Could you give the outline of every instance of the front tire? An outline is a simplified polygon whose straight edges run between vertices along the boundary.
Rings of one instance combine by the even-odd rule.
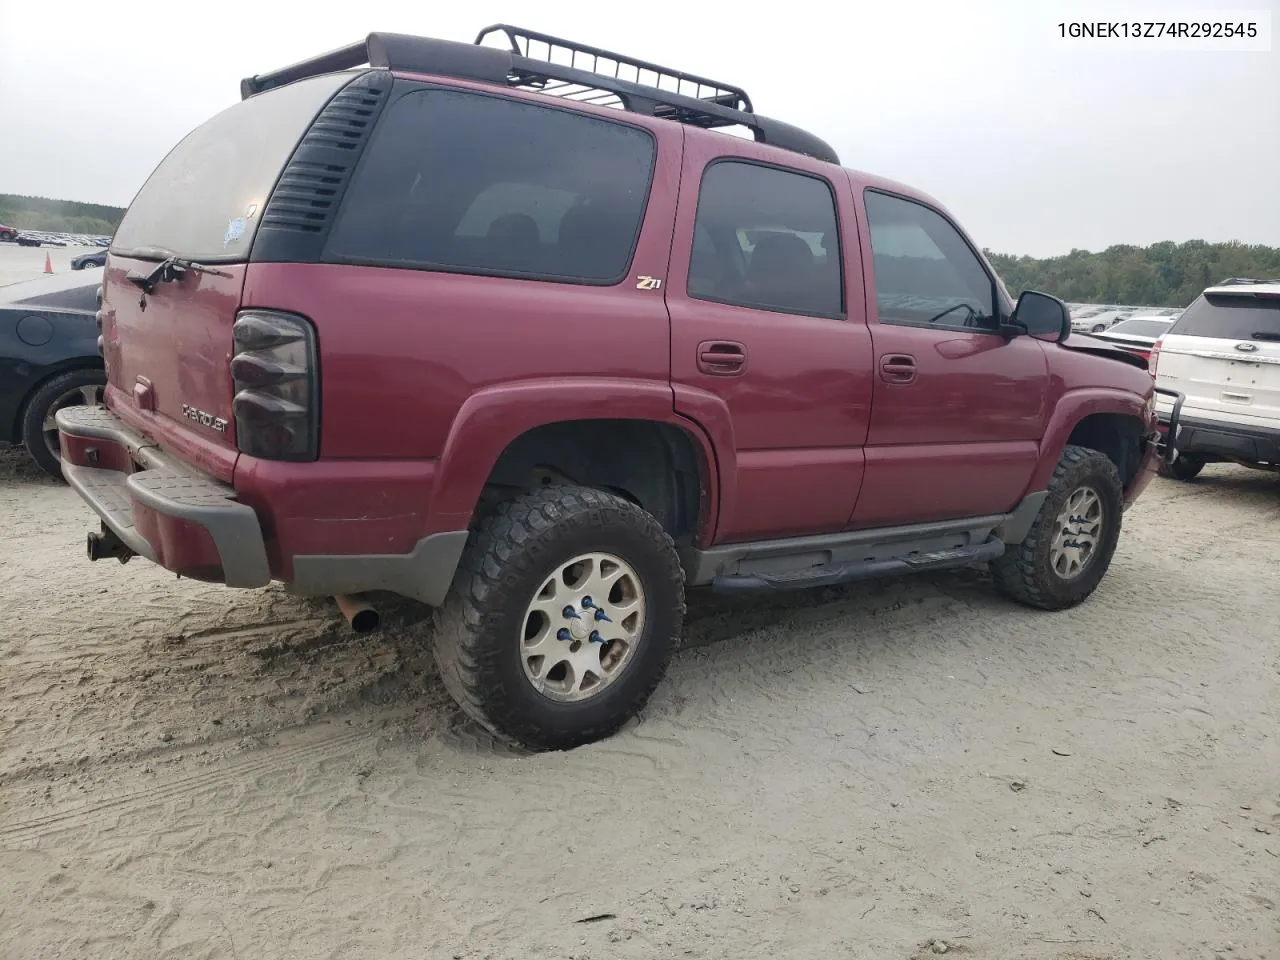
[[[445,686],[464,711],[496,736],[534,750],[567,749],[610,736],[642,708],[662,679],[681,633],[685,609],[684,577],[674,543],[654,517],[617,495],[585,487],[551,485],[500,504],[472,533],[447,600],[436,616],[435,655]]]
[[[1201,472],[1207,462],[1204,458],[1176,454],[1172,463],[1161,463],[1157,473],[1162,477],[1187,482],[1194,480]]]
[[[97,369],[78,369],[55,376],[36,390],[29,401],[23,419],[23,441],[30,455],[44,471],[57,480],[63,481],[57,429],[53,419],[56,411],[64,407],[78,405],[96,405],[101,403],[106,377],[104,371]]]
[[[1093,593],[1108,569],[1119,538],[1123,508],[1123,487],[1115,464],[1101,452],[1071,444],[1066,447],[1050,482],[1047,496],[1027,537],[990,565],[997,589],[1021,604],[1047,610],[1065,609],[1081,603]]]

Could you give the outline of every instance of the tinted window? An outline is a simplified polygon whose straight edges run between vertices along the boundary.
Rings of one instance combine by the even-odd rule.
[[[995,329],[992,279],[959,232],[938,213],[920,204],[868,190],[865,197],[873,254],[878,311],[881,322],[922,323],[940,326]]]
[[[1214,294],[1200,296],[1186,309],[1170,330],[1170,334],[1239,340],[1257,339],[1280,340],[1280,299],[1257,299],[1251,296]]]
[[[1121,322],[1110,328],[1110,333],[1141,336],[1158,337],[1169,330],[1170,324],[1166,322],[1147,320],[1135,319]]]
[[[563,110],[483,95],[441,90],[420,90],[404,95],[388,107],[347,196],[329,243],[329,255],[341,259],[477,273],[601,283],[619,281],[629,266],[644,211],[655,158],[655,140],[644,130]]]
[[[276,181],[311,122],[337,90],[352,78],[340,73],[305,80],[249,98],[221,112],[184,138],[161,162],[134,199],[113,238],[112,249],[123,252],[152,246],[203,261],[246,259],[260,219],[259,215]]]
[[[833,317],[843,316],[842,272],[834,197],[828,184],[821,179],[748,163],[721,161],[708,166],[701,182],[688,284],[690,297],[788,313]]]

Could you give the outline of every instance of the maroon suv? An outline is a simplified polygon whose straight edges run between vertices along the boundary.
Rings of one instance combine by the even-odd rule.
[[[638,711],[658,684],[681,634],[687,586],[710,585],[721,592],[796,588],[987,562],[1001,591],[1033,607],[1064,609],[1089,597],[1110,565],[1125,509],[1154,474],[1153,382],[1142,361],[1087,338],[1070,337],[1066,306],[1046,294],[1024,293],[1015,308],[985,257],[940,204],[907,186],[842,168],[832,148],[810,133],[757,115],[741,88],[502,25],[467,44],[387,34],[242,83],[242,99],[179,142],[146,182],[113,238],[99,311],[109,378],[105,406],[58,413],[65,477],[103,520],[89,542],[90,558],[142,556],[182,576],[252,589],[280,581],[299,594],[340,596],[387,590],[437,606],[436,656],[447,685],[465,710],[496,733],[534,747],[565,747],[608,735]],[[715,129],[738,126],[754,141]]]

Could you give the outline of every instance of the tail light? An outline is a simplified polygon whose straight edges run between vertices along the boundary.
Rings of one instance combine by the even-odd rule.
[[[251,310],[240,312],[233,328],[234,355],[230,365],[235,389],[232,407],[236,425],[237,445],[241,452],[264,459],[292,461],[315,460],[318,454],[318,403],[315,330],[308,321],[298,316],[263,310]]]
[[[1160,350],[1161,340],[1157,338],[1151,348],[1149,358],[1149,371],[1154,379],[1157,374],[1157,368]]]

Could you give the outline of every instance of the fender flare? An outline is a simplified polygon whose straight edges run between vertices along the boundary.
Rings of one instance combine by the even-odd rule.
[[[698,539],[701,543],[713,534],[720,510],[721,478],[725,475],[724,454],[714,435],[697,421],[675,413],[672,386],[666,381],[595,377],[528,380],[498,384],[477,391],[466,399],[454,418],[435,470],[426,533],[467,529],[484,486],[500,456],[514,440],[530,430],[554,423],[578,420],[620,419],[650,421],[674,426],[690,438],[702,462],[703,470]]]
[[[1055,406],[1041,442],[1038,464],[1032,476],[1027,492],[1035,492],[1046,488],[1072,432],[1081,421],[1094,414],[1111,414],[1129,417],[1146,425],[1150,422],[1151,414],[1143,398],[1131,392],[1113,388],[1092,387],[1071,390],[1061,396]]]

